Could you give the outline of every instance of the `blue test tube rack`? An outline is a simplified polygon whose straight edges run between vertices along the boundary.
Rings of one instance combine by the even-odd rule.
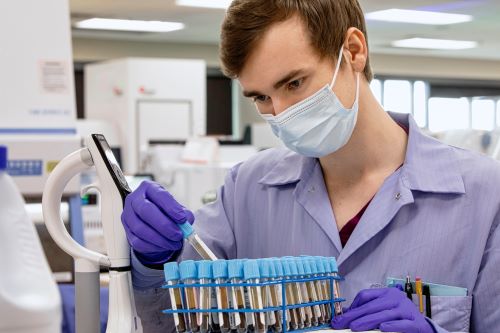
[[[334,283],[337,281],[343,281],[342,276],[336,276],[324,276],[305,278],[282,279],[257,283],[249,283],[245,282],[239,283],[226,283],[218,284],[214,283],[202,284],[198,283],[190,284],[179,283],[175,285],[169,285],[165,284],[161,287],[165,289],[177,288],[181,289],[181,294],[183,298],[183,304],[185,304],[184,294],[184,288],[217,287],[261,287],[281,284],[282,288],[282,305],[277,307],[266,307],[261,310],[257,309],[214,309],[179,309],[175,310],[171,309],[161,311],[165,314],[172,314],[211,313],[215,314],[222,313],[255,313],[273,311],[282,311],[283,315],[282,321],[283,333],[290,332],[306,332],[320,330],[330,327],[329,323],[302,329],[286,330],[286,326],[287,319],[286,315],[287,309],[293,309],[324,304],[330,306],[332,311],[332,320],[335,315],[335,304],[345,302],[345,298],[335,298],[334,293]],[[327,281],[329,284],[330,295],[328,300],[312,302],[306,302],[299,304],[287,305],[286,288],[286,284],[309,282],[311,281]],[[336,258],[327,258],[331,260]]]

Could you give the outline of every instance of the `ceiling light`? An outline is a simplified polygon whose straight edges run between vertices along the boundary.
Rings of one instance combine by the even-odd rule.
[[[469,15],[455,14],[426,11],[424,11],[397,9],[390,9],[368,13],[365,15],[366,19],[393,22],[398,22],[422,24],[437,25],[444,25],[462,23],[472,21],[473,17]]]
[[[393,41],[391,46],[406,48],[432,49],[449,50],[458,50],[469,49],[477,47],[478,43],[474,41],[447,40],[439,39],[416,38]]]
[[[147,21],[133,20],[115,19],[94,18],[80,21],[75,24],[75,27],[83,29],[111,30],[126,31],[153,32],[168,32],[184,29],[184,23],[160,21]]]
[[[228,8],[232,1],[233,0],[177,0],[176,3],[177,5],[182,6],[201,7],[205,8],[226,9]]]

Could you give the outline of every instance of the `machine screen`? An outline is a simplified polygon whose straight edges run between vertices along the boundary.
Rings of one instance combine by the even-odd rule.
[[[126,180],[116,159],[104,136],[99,134],[93,134],[92,136],[104,161],[114,180],[117,186],[124,197],[131,191]]]

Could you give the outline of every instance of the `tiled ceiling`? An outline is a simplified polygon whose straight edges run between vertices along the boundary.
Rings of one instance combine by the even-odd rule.
[[[479,59],[493,59],[500,60],[500,0],[429,1],[425,0],[412,1],[390,0],[359,0],[365,12],[394,8],[409,9],[418,9],[472,15],[475,19],[471,22],[445,26],[432,26],[372,21],[368,21],[369,44],[372,52],[382,54],[402,54]],[[150,20],[160,20],[182,22],[187,26],[184,30],[167,33],[132,33],[72,30],[75,37],[153,41],[168,41],[213,44],[218,44],[219,28],[224,16],[224,10],[176,6],[175,0],[70,0],[72,19],[74,21],[84,18],[93,17],[120,18]],[[418,37],[478,41],[479,48],[457,51],[448,51],[399,49],[389,46],[392,41],[413,37]]]

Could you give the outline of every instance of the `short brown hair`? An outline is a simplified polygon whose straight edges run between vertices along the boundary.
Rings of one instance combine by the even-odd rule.
[[[228,77],[236,78],[241,71],[250,53],[258,41],[272,24],[284,21],[297,13],[308,29],[312,45],[321,57],[327,56],[335,59],[344,41],[348,28],[355,27],[362,31],[367,39],[366,24],[362,10],[357,0],[234,0],[228,9],[222,27],[221,34],[220,55],[223,71]],[[373,75],[368,58],[363,75],[371,82]]]

